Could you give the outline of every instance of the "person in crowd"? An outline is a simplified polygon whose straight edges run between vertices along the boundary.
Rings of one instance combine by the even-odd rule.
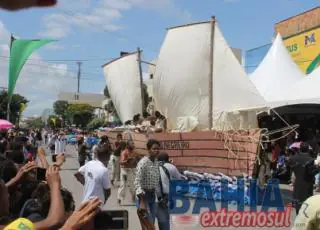
[[[60,191],[61,184],[58,167],[54,166],[50,166],[47,170],[46,175],[46,180],[48,185],[50,189],[50,206],[48,214],[44,220],[38,221],[34,223],[34,228],[38,230],[51,230],[58,229],[62,227],[65,213],[64,210],[64,206]],[[16,217],[10,217],[8,211],[8,205],[9,207],[8,198],[8,183],[4,185],[3,180],[0,184],[1,189],[0,200],[2,207],[3,212],[1,216],[3,221],[0,224],[5,225],[10,223]],[[24,175],[28,171],[23,170]],[[6,213],[8,218],[4,218]],[[6,229],[11,229],[10,227]]]
[[[81,168],[85,163],[87,154],[87,148],[85,144],[84,143],[83,137],[82,139],[81,137],[78,141],[78,161]]]
[[[155,125],[156,125],[156,123],[153,119],[152,121],[151,119],[150,124],[151,125],[147,126],[146,131],[146,135],[149,136],[155,133],[157,129]]]
[[[53,162],[57,161],[56,160],[56,156],[61,154],[65,154],[66,152],[67,141],[63,132],[60,132],[55,142],[55,152],[53,158]]]
[[[164,132],[166,129],[166,118],[158,111],[155,112],[156,122],[156,132]]]
[[[83,185],[84,185],[84,189],[83,202],[87,201],[93,197],[98,197],[101,201],[103,206],[111,195],[111,184],[108,171],[107,164],[109,160],[110,156],[110,152],[108,148],[103,147],[99,147],[97,151],[97,156],[96,154],[97,159],[90,161],[80,168],[75,175],[76,179]]]
[[[13,161],[17,166],[24,164],[25,160],[23,149],[23,143],[14,141],[12,142],[11,143],[8,151],[6,151],[6,158]]]
[[[126,126],[130,126],[132,124],[132,120],[129,120],[125,122],[124,125]]]
[[[39,129],[36,133],[36,138],[35,136],[36,140],[36,147],[40,147],[42,145],[43,137],[42,139],[42,135]]]
[[[320,209],[318,204],[320,203],[320,195],[314,195],[306,200],[302,205],[301,209],[296,217],[293,225],[292,230],[316,230],[320,228],[320,219],[319,212],[320,214]]]
[[[141,115],[140,114],[136,114],[133,118],[132,123],[133,126],[138,126],[142,124],[143,120],[142,118],[141,120]]]
[[[8,144],[8,141],[6,137],[7,135],[5,131],[0,131],[0,153],[1,155],[5,154]]]
[[[159,153],[160,144],[157,140],[151,139],[147,143],[147,149],[149,153],[149,156],[146,156],[141,159],[136,167],[135,188],[137,198],[138,215],[141,225],[142,229],[153,229],[155,220],[156,210],[156,189],[159,183],[160,178],[159,163],[156,158]]]
[[[134,151],[134,144],[132,141],[128,141],[125,148],[121,154],[120,163],[121,169],[120,182],[120,186],[118,190],[118,204],[120,205],[122,201],[125,197],[127,188],[128,188],[131,194],[131,198],[134,203],[135,201],[135,190],[134,186],[135,174],[135,170],[139,159],[139,155]]]
[[[26,201],[20,213],[20,217],[26,218],[34,222],[44,220],[46,216],[48,216],[50,208],[51,203],[50,196],[50,189],[48,184],[41,182],[36,188],[33,192],[30,200]],[[75,202],[73,197],[71,193],[65,188],[61,188],[60,190],[64,205],[65,215],[64,222],[71,216],[75,209]]]
[[[44,141],[44,145],[47,145],[48,141],[48,132],[49,131],[45,130],[43,132]]]
[[[279,143],[272,143],[272,161],[271,159],[270,169],[272,170],[272,174],[273,174],[275,170],[276,171],[277,162],[281,152],[281,149]]]
[[[58,138],[59,137],[55,134],[52,134],[52,135],[48,144],[48,146],[50,150],[51,154],[52,162],[55,162],[56,161],[56,157],[55,150],[56,144],[55,144]]]
[[[121,152],[125,149],[123,148],[125,144],[123,143],[122,138],[123,138],[121,133],[117,134],[115,145],[115,150],[113,151],[112,160],[112,169],[111,182],[113,186],[115,180],[120,181],[120,158]],[[122,142],[122,146],[121,144]]]
[[[148,127],[149,125],[150,127],[150,119],[149,121],[150,114],[149,113],[145,111],[144,113],[143,111],[143,119],[142,126]]]
[[[36,160],[36,153],[34,152],[35,150],[31,144],[27,144],[25,147],[25,158],[27,162],[31,162]]]
[[[96,154],[97,154],[97,150],[102,147],[105,149],[109,149],[108,153],[109,152],[111,151],[111,146],[109,140],[107,136],[103,136],[100,138],[100,142],[96,145],[95,144],[92,148],[93,155],[93,159],[97,159]]]
[[[168,154],[164,152],[163,152],[159,154],[157,158],[160,164],[159,171],[160,169],[160,182],[158,187],[157,188],[157,208],[156,215],[158,223],[159,230],[170,230],[170,223],[169,208],[168,210],[169,204],[169,194],[170,180],[184,180],[187,178],[181,174],[176,167],[176,166],[171,163],[170,163]]]
[[[97,198],[93,198],[88,201],[83,203],[78,210],[73,213],[68,219],[60,230],[79,230],[83,229],[92,230],[94,229],[93,221],[96,214],[100,212],[101,201]]]
[[[288,167],[292,170],[294,174],[293,193],[293,198],[295,202],[296,213],[298,214],[302,204],[306,200],[313,195],[313,188],[315,181],[315,175],[319,172],[319,165],[314,164],[315,160],[309,154],[309,150],[310,146],[307,143],[303,142],[300,145],[300,151],[295,155],[289,158],[288,163]],[[288,170],[284,170],[280,175],[285,174]]]

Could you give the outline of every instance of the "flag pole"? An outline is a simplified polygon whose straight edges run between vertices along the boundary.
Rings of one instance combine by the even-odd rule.
[[[8,91],[7,92],[8,96],[7,107],[7,120],[10,121],[10,109],[11,99],[11,95],[9,95],[9,88],[8,86]],[[10,64],[11,54],[11,50],[13,42],[15,39],[13,35],[14,34],[11,34],[10,45],[10,51],[9,62]],[[8,78],[8,85],[9,85],[10,78],[9,80]]]

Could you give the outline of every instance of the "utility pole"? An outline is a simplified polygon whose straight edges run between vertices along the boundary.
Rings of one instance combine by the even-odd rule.
[[[214,47],[215,27],[216,22],[215,17],[212,17],[211,19],[211,23],[210,42],[210,66],[209,72],[208,81],[209,105],[208,122],[209,120],[208,128],[209,126],[209,131],[211,131],[213,126],[213,93],[214,75],[213,77],[214,69]]]
[[[143,78],[142,74],[141,57],[141,52],[142,52],[140,48],[138,46],[137,50],[138,56],[138,61],[137,59],[139,68],[140,80],[141,95],[142,103],[142,115],[144,111],[145,110],[146,100],[147,100],[144,96],[144,91]]]
[[[80,92],[80,82],[81,72],[81,68],[82,62],[78,61],[80,62],[77,62],[78,66],[78,70],[77,83],[78,83],[77,90],[78,96]]]

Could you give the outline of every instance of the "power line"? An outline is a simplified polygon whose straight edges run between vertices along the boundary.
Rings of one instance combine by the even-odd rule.
[[[30,66],[36,66],[40,68],[45,68],[55,70],[65,70],[65,68],[54,66],[47,65],[43,64],[34,63],[30,62],[26,62],[28,63],[25,63],[25,65]],[[101,75],[104,73],[100,72],[83,72],[84,74],[93,75]],[[101,70],[100,68],[96,68],[98,71],[98,69]],[[69,64],[68,67],[71,67]]]
[[[37,71],[26,69],[24,69],[23,68],[22,73],[35,74],[45,74],[43,75],[47,74],[46,72],[39,70],[41,71]],[[55,77],[60,78],[77,79],[77,76],[63,75],[55,75]],[[101,81],[101,82],[105,80],[101,79],[100,79],[85,77],[80,78],[83,80],[97,81]]]
[[[100,58],[84,59],[37,59],[29,58],[28,60],[40,61],[51,62],[75,62],[79,61],[83,62],[98,61],[107,61],[117,59],[115,58]],[[7,56],[0,55],[1,58],[11,59],[9,58],[11,57]]]

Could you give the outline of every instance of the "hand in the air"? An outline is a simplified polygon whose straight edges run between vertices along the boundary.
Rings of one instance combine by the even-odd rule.
[[[23,177],[33,170],[37,168],[37,166],[35,162],[30,162],[26,164],[20,168],[16,176],[18,179],[19,177],[19,179]]]
[[[59,186],[60,188],[61,184],[61,181],[59,172],[59,168],[55,166],[51,166],[47,169],[46,174],[46,180],[49,186],[51,187],[55,186]]]
[[[0,7],[7,10],[14,11],[28,8],[35,7],[48,7],[56,5],[57,1],[58,0],[0,0]]]
[[[62,230],[74,230],[81,229],[81,227],[86,225],[91,221],[93,220],[96,214],[100,211],[99,206],[102,202],[97,198],[88,201],[82,204],[80,208],[72,214],[72,216],[67,220],[65,224],[62,228]]]

